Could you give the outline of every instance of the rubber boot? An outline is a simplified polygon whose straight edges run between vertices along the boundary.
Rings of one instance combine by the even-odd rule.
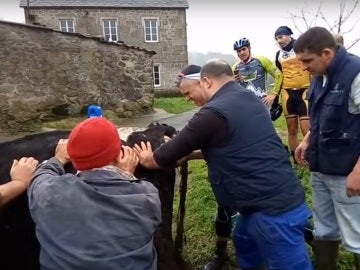
[[[229,258],[227,250],[227,239],[218,239],[216,243],[216,248],[214,253],[207,264],[205,265],[203,269],[206,270],[220,270],[224,265]]]
[[[337,260],[338,260],[339,248],[340,241],[319,240],[315,240],[314,243],[315,267],[316,270],[336,270]]]
[[[360,270],[360,254],[355,254],[354,252],[354,266],[355,268],[353,269],[357,270]]]

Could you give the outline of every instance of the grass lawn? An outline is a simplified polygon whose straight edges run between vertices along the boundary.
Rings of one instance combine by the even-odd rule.
[[[196,269],[202,269],[205,263],[212,253],[215,243],[216,236],[213,224],[216,211],[216,202],[207,179],[207,167],[205,162],[200,160],[189,161],[189,175],[187,196],[186,205],[185,232],[185,240],[183,252],[184,258]],[[180,112],[186,111],[188,104],[183,98],[164,98],[155,103],[157,108],[162,108],[166,110],[169,108],[176,108]],[[311,207],[311,189],[309,181],[309,171],[305,168],[301,168],[296,170],[299,178],[302,183],[306,193],[306,200]],[[338,270],[352,270],[352,263],[353,259],[352,254],[341,250]],[[286,144],[286,123],[284,118],[281,117],[273,123],[277,131]],[[237,269],[235,258],[231,241],[229,241],[230,251],[231,256],[229,261],[223,269],[226,270],[233,270]],[[178,207],[178,196],[176,195],[174,207],[174,219],[175,221]]]
[[[183,97],[174,97],[172,98],[156,98],[154,103],[154,107],[163,109],[169,113],[177,114],[180,113],[187,111],[196,107],[193,103],[188,101]]]

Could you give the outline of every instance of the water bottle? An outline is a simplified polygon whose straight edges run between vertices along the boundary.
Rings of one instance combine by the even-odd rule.
[[[103,113],[101,107],[97,105],[91,105],[88,107],[87,114],[88,118],[97,117],[102,117],[103,115]]]

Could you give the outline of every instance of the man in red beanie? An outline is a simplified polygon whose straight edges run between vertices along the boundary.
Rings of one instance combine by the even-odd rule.
[[[39,166],[28,191],[30,213],[36,225],[36,234],[41,246],[40,263],[43,269],[112,270],[125,269],[148,269],[155,270],[157,266],[156,253],[153,243],[153,234],[161,221],[160,201],[158,191],[150,182],[140,181],[134,177],[133,173],[138,163],[138,158],[130,147],[122,147],[117,129],[114,124],[102,117],[97,117],[84,120],[75,127],[70,134],[68,140],[60,140],[55,151],[55,156]],[[65,174],[64,165],[70,161],[78,171],[77,175]]]

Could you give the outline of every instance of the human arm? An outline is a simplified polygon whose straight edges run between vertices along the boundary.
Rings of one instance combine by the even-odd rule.
[[[140,164],[148,168],[154,168],[167,167],[176,164],[177,161],[191,153],[195,150],[201,149],[205,147],[214,146],[223,143],[227,135],[227,127],[224,118],[217,113],[209,109],[202,108],[199,112],[195,114],[189,122],[180,132],[176,137],[160,146],[153,154],[150,143],[141,142],[143,143],[134,147],[139,156]],[[200,157],[200,152],[196,152],[197,157]]]
[[[347,179],[346,188],[346,192],[349,197],[356,196],[360,196],[360,157],[359,157],[352,171],[348,176]]]
[[[258,57],[258,58],[265,70],[267,74],[270,74],[274,79],[274,85],[272,91],[265,97],[263,99],[264,104],[268,106],[271,106],[277,95],[279,95],[281,87],[282,81],[283,76],[281,72],[277,67],[276,65],[271,62],[268,58],[264,57]]]
[[[29,187],[28,191],[28,195],[32,194],[33,192],[37,190],[42,183],[46,184],[46,183],[51,181],[61,175],[65,174],[64,165],[70,161],[70,159],[66,149],[67,145],[67,139],[60,139],[57,145],[55,150],[54,157],[50,158],[49,160],[45,161],[40,164],[35,172],[33,179]],[[33,197],[29,196],[29,200]]]
[[[275,64],[278,69],[282,72],[282,67],[280,62],[279,61],[279,57],[280,51],[277,51],[275,58]]]
[[[31,157],[27,158],[23,157],[19,160],[14,160],[10,171],[11,181],[7,183],[0,186],[0,207],[6,204],[18,196],[25,191],[28,187],[38,164],[37,160]]]
[[[298,164],[306,166],[308,166],[308,163],[305,158],[306,156],[306,152],[308,148],[310,139],[310,129],[306,134],[303,139],[299,145],[295,150],[295,158]]]
[[[360,156],[352,171],[348,176],[347,179],[346,192],[349,197],[354,196],[360,196]],[[360,72],[354,79],[351,85],[351,91],[349,101],[349,112],[351,113],[355,113],[360,114]]]

